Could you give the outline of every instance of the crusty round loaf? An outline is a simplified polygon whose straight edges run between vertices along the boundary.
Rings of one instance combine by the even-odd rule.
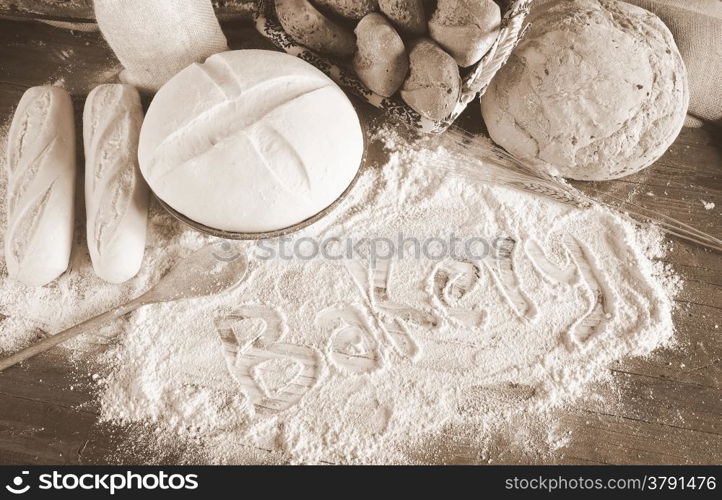
[[[141,172],[156,195],[173,208],[194,221],[216,229],[239,232],[262,232],[283,229],[306,220],[327,208],[347,189],[359,169],[363,151],[363,135],[357,114],[344,92],[326,75],[305,61],[285,53],[261,50],[239,50],[212,55],[203,65],[194,64],[183,70],[161,88],[151,104],[141,130],[138,154]]]
[[[673,142],[683,125],[689,98],[686,69],[670,32],[660,19],[646,10],[615,0],[567,0],[551,2],[532,13],[529,30],[507,63],[496,76],[482,99],[482,113],[492,139],[518,158],[554,171],[568,178],[583,180],[604,180],[622,177],[641,170],[656,161]]]
[[[383,15],[376,13],[370,13],[361,20],[355,29],[357,48],[353,61],[354,70],[363,83],[371,90],[381,96],[389,97],[395,93],[403,83],[409,68],[409,60],[403,41],[392,25]]]

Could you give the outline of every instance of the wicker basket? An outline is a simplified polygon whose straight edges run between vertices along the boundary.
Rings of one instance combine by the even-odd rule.
[[[470,102],[485,92],[492,78],[506,62],[523,33],[524,22],[533,0],[513,0],[503,16],[499,36],[489,52],[477,63],[463,72],[461,95],[453,111],[446,119],[439,121],[432,120],[422,116],[396,96],[388,98],[377,95],[366,87],[349,67],[345,67],[297,43],[285,31],[278,21],[275,12],[273,0],[261,0],[255,18],[256,29],[278,47],[290,54],[305,60],[324,72],[343,88],[392,116],[424,132],[438,133],[446,130],[463,111]]]

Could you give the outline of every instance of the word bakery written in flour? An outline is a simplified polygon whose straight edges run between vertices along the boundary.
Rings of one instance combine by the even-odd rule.
[[[512,238],[500,238],[496,258],[476,261],[449,259],[442,260],[435,265],[427,281],[427,290],[433,312],[393,301],[388,292],[393,266],[392,259],[346,260],[343,264],[358,290],[363,307],[352,304],[343,304],[326,308],[316,313],[316,325],[329,333],[325,356],[316,348],[284,342],[288,327],[285,314],[274,306],[262,304],[243,304],[216,322],[228,368],[256,415],[274,414],[294,406],[322,378],[326,362],[343,375],[370,373],[379,369],[389,360],[388,349],[414,363],[422,360],[422,350],[414,332],[419,329],[435,329],[443,320],[462,328],[484,329],[488,315],[483,304],[462,305],[462,299],[476,287],[484,286],[484,275],[521,321],[534,322],[538,314],[537,305],[524,289],[516,268],[516,261],[525,255],[541,278],[552,287],[581,287],[589,307],[563,334],[563,341],[569,351],[582,347],[586,341],[603,329],[606,319],[613,317],[613,304],[593,255],[580,241],[571,236],[565,236],[563,246],[567,261],[558,263],[549,258],[538,241],[531,239],[521,246]]]

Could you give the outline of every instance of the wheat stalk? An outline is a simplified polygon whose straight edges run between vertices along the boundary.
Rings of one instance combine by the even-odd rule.
[[[594,197],[575,188],[562,179],[545,173],[542,168],[536,168],[518,160],[483,136],[473,136],[455,126],[452,130],[436,139],[437,144],[447,150],[456,161],[445,162],[443,166],[449,173],[466,179],[491,185],[499,185],[538,195],[580,208],[584,208],[599,204],[628,216],[638,222],[655,224],[667,234],[722,253],[722,240],[667,215],[587,186],[584,188],[594,193]]]

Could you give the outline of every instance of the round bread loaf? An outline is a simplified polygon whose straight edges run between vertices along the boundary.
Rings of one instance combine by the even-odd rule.
[[[535,164],[569,178],[583,180],[608,180],[629,175],[650,165],[660,157],[673,142],[683,125],[689,98],[686,69],[670,32],[660,19],[646,10],[615,0],[567,0],[547,3],[544,9],[537,9],[529,19],[531,26],[508,62],[495,77],[482,100],[482,113],[492,139],[519,159]]]
[[[139,146],[139,162],[142,173],[154,193],[174,209],[197,222],[216,229],[239,232],[262,232],[283,229],[308,219],[331,205],[349,186],[359,168],[363,152],[363,136],[357,114],[346,96],[337,85],[318,69],[295,57],[283,53],[260,50],[240,50],[213,55],[203,64],[193,64],[182,71],[161,88],[151,104],[142,127]]]

